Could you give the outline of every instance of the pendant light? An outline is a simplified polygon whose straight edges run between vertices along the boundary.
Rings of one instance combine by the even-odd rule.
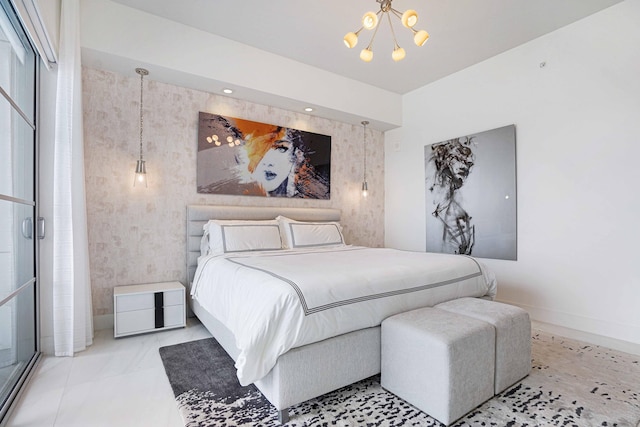
[[[147,187],[146,165],[143,156],[143,77],[149,74],[148,70],[141,68],[136,68],[135,72],[140,75],[140,109],[139,142],[139,158],[136,164],[134,181],[133,185],[136,186],[137,184],[141,186]]]
[[[362,186],[362,196],[366,198],[368,194],[368,186],[366,172],[367,172],[367,168],[366,145],[366,128],[369,123],[369,121],[362,121],[361,123],[363,126],[363,140],[364,162],[364,170]]]

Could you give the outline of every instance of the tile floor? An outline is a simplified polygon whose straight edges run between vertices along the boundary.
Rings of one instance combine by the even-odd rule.
[[[180,416],[158,352],[159,347],[210,337],[209,332],[195,319],[190,318],[186,328],[115,339],[112,330],[96,331],[93,345],[73,358],[44,357],[37,368],[35,374],[9,420],[8,427],[101,427],[105,426],[132,427],[185,427]]]

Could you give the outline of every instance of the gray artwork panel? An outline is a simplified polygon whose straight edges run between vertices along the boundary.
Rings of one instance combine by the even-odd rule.
[[[517,218],[515,125],[500,128],[461,137],[425,146],[426,251],[431,252],[456,253],[482,258],[517,260]]]

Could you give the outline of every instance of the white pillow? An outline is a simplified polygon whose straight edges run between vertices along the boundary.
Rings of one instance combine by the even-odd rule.
[[[210,253],[209,242],[209,237],[208,226],[207,224],[202,228],[206,228],[200,242],[200,251],[202,256],[207,255]]]
[[[278,250],[282,249],[282,242],[278,222],[275,220],[253,221],[231,220],[210,220],[205,225],[203,239],[208,235],[208,254],[218,254],[236,252],[273,250]]]
[[[276,218],[280,225],[280,231],[282,235],[283,246],[286,248],[299,248],[323,246],[344,246],[345,244],[341,226],[339,222],[307,222],[297,221],[281,216]]]

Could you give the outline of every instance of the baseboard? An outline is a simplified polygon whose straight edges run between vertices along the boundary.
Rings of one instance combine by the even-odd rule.
[[[509,301],[499,300],[502,302],[520,307],[526,310],[530,315],[532,322],[532,327],[550,333],[560,336],[581,341],[640,356],[640,342],[634,342],[595,332],[594,331],[613,331],[624,336],[640,336],[640,331],[631,326],[625,325],[614,325],[599,321],[565,313],[560,313],[536,307]],[[593,331],[585,330],[588,328],[593,330]],[[584,326],[584,329],[577,329]]]
[[[48,355],[53,355],[54,353],[54,345],[53,336],[41,336],[40,341],[40,350],[43,354]]]
[[[590,344],[596,345],[640,356],[640,344],[630,342],[591,333],[568,328],[561,326],[543,322],[532,320],[532,327],[551,334],[589,343]]]
[[[109,329],[113,330],[114,324],[114,318],[113,314],[107,314],[105,315],[93,316],[93,321],[94,331]]]

